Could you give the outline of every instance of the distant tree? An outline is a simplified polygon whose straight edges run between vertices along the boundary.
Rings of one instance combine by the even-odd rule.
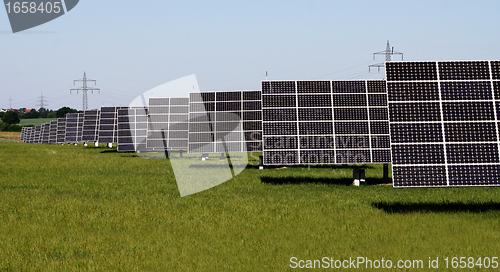
[[[56,117],[59,118],[63,118],[65,117],[67,113],[77,113],[77,111],[78,110],[67,107],[62,107],[56,111]]]
[[[51,111],[47,114],[47,118],[56,118],[57,116],[56,117],[56,112],[52,111]]]
[[[39,113],[39,112],[34,109],[33,110],[32,108],[30,112],[24,114],[23,117],[26,119],[33,119],[38,118],[40,114]]]
[[[41,108],[38,110],[39,114],[39,118],[47,118],[48,112],[45,108]]]
[[[13,111],[8,111],[3,115],[2,120],[5,123],[10,124],[8,125],[18,124],[20,121],[19,117],[17,113]]]

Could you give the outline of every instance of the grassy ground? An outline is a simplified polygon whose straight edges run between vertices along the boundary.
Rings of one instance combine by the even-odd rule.
[[[45,123],[49,123],[50,121],[57,120],[57,118],[37,118],[33,119],[21,119],[20,123],[19,124],[20,126],[35,125],[40,125]]]
[[[328,257],[339,259],[365,257],[372,260],[391,259],[394,266],[398,260],[422,260],[427,269],[429,258],[439,258],[440,269],[446,267],[443,258],[461,257],[500,257],[500,188],[447,188],[397,189],[381,184],[381,166],[365,165],[367,177],[371,185],[356,187],[344,185],[353,172],[350,166],[326,167],[293,167],[261,170],[249,167],[233,179],[207,191],[181,198],[168,160],[147,160],[131,154],[122,154],[103,148],[61,145],[42,145],[1,142],[0,148],[0,271],[7,271],[88,271],[273,271],[290,270],[291,256],[302,260]]]

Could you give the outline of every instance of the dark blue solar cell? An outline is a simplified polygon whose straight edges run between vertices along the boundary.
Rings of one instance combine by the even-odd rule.
[[[442,103],[443,109],[443,121],[476,121],[495,120],[493,106],[493,102],[446,102]]]
[[[298,149],[298,147],[297,136],[287,136],[285,137],[265,137],[264,140],[264,148],[268,150],[279,149],[277,150],[286,149]]]
[[[300,148],[303,149],[333,149],[334,147],[334,140],[332,136],[328,136],[327,135],[323,136],[301,136],[300,139]]]
[[[492,99],[491,84],[489,81],[474,81],[470,82],[441,82],[441,96],[442,100],[488,100]]]
[[[392,155],[393,163],[396,164],[445,164],[444,148],[442,144],[413,144],[409,145],[392,145]]]
[[[442,127],[440,123],[404,123],[400,124],[396,123],[391,123],[391,139],[392,143],[413,143],[436,142],[443,142]]]
[[[451,186],[485,186],[498,185],[500,178],[500,165],[451,165],[453,166],[448,166],[449,182]]]
[[[286,151],[268,151],[264,152],[264,164],[267,165],[290,165],[297,164],[299,163],[298,152],[299,151],[290,150]]]
[[[332,150],[301,150],[300,155],[300,163],[303,164],[334,164],[335,162],[335,152]]]
[[[439,103],[427,102],[421,103],[393,103],[389,104],[390,121],[395,122],[412,122],[419,121],[417,122],[434,121],[441,121],[440,107]]]
[[[465,123],[445,123],[445,127],[446,141],[449,142],[497,142],[497,131],[496,126],[494,122],[467,122]]]
[[[263,95],[262,100],[263,98],[262,105],[265,108],[288,107],[296,107],[296,96],[294,95]]]
[[[446,170],[445,166],[393,166],[392,170],[393,182],[394,187],[432,187],[447,186],[446,175]]]
[[[345,163],[370,163],[371,161],[371,157],[370,150],[368,149],[353,149],[349,150],[337,150],[336,155],[337,164],[338,163],[342,164]]]
[[[263,109],[263,121],[282,121],[280,122],[287,121],[296,121],[297,119],[297,113],[295,108],[280,108],[276,109],[270,108],[272,109]]]
[[[440,80],[486,80],[490,79],[489,66],[488,61],[444,61],[439,63],[439,74]]]
[[[435,62],[387,62],[385,66],[386,69],[387,81],[404,81],[415,80],[413,81],[422,80],[437,80],[437,71]]]
[[[297,81],[297,92],[300,93],[331,93],[331,90],[330,81]]]
[[[452,164],[453,163],[499,163],[498,144],[496,143],[490,143],[486,144],[446,144],[448,163]]]
[[[439,88],[437,82],[388,82],[388,99],[393,102],[402,101],[435,101],[439,100]]]

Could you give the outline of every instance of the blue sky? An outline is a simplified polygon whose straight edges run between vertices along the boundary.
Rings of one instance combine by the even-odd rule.
[[[421,1],[259,1],[106,1],[82,0],[72,11],[50,22],[23,32],[12,34],[5,9],[0,11],[0,108],[8,108],[10,97],[14,108],[37,107],[42,92],[50,109],[57,109],[64,106],[82,109],[82,94],[70,93],[74,79],[82,78],[84,70],[88,77],[96,80],[100,93],[89,94],[89,107],[128,105],[136,96],[163,83],[192,74],[196,74],[201,91],[246,90],[260,89],[260,81],[265,79],[265,71],[271,80],[354,79],[380,79],[384,77],[383,71],[368,73],[368,65],[384,61],[384,56],[378,56],[375,62],[372,58],[374,52],[385,50],[386,41],[390,40],[396,51],[404,52],[404,60],[479,60],[500,59],[500,38],[498,34],[500,1]]]

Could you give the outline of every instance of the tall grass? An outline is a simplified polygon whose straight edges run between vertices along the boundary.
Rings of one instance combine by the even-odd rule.
[[[499,188],[395,189],[384,185],[345,186],[346,181],[352,174],[351,166],[325,167],[298,167],[258,169],[249,167],[233,179],[209,190],[183,198],[179,195],[169,160],[147,160],[134,155],[117,153],[103,147],[23,144],[24,143],[0,143],[0,271],[37,270],[82,271],[276,271],[290,269],[290,258],[294,256],[300,259],[319,259],[325,256],[337,259],[362,256],[374,259],[422,259],[426,265],[428,258],[442,258],[460,256],[491,257],[500,255],[500,225]],[[378,185],[382,175],[380,166],[369,165],[365,167],[368,180]]]

